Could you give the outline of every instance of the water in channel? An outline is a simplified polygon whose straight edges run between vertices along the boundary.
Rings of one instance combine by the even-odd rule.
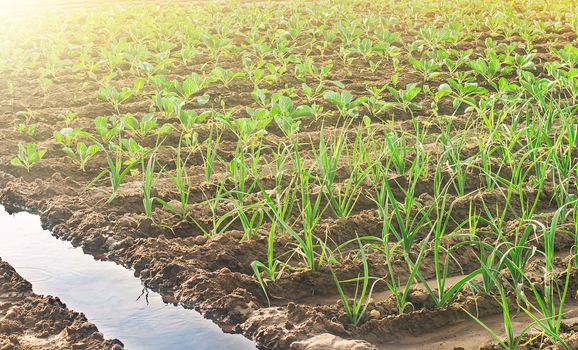
[[[256,349],[255,344],[242,336],[223,333],[220,328],[209,320],[203,318],[198,312],[163,303],[160,295],[149,291],[147,299],[143,294],[143,286],[140,280],[134,276],[132,272],[112,262],[98,261],[78,248],[74,248],[69,242],[58,240],[47,231],[42,229],[39,217],[25,212],[11,215],[0,205],[0,257],[14,267],[19,274],[32,283],[34,292],[38,294],[58,296],[71,309],[85,314],[90,322],[94,323],[106,338],[117,338],[122,341],[127,349],[134,350],[241,349]]]

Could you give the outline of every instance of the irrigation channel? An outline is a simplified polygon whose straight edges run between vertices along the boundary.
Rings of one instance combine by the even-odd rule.
[[[41,228],[40,217],[24,212],[11,215],[0,205],[0,257],[12,265],[20,275],[32,283],[34,292],[38,294],[58,296],[71,309],[81,312],[103,332],[106,338],[116,338],[122,341],[128,350],[166,349],[256,349],[255,344],[240,335],[223,333],[219,327],[195,311],[164,303],[160,295],[151,291],[146,291],[141,282],[128,270],[112,262],[98,261],[78,248],[74,248],[69,242],[59,240]]]

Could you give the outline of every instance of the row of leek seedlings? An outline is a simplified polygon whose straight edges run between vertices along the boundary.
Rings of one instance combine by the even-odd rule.
[[[174,163],[175,167],[174,173],[166,172],[177,191],[179,196],[178,206],[173,205],[158,197],[157,201],[164,207],[181,218],[186,220],[189,216],[189,205],[191,192],[193,184],[188,174],[188,161],[192,153],[190,153],[183,158],[184,149],[182,146],[182,138],[180,139],[176,152],[176,158]]]
[[[277,269],[281,266],[288,266],[287,262],[280,262],[280,257],[274,258],[274,249],[275,235],[280,233],[287,234],[294,240],[294,252],[288,259],[292,259],[294,255],[300,257],[306,268],[315,271],[329,259],[327,241],[315,235],[317,227],[328,206],[324,203],[322,193],[314,193],[314,186],[320,180],[303,163],[299,150],[298,142],[290,146],[293,153],[293,167],[294,175],[287,186],[282,187],[280,178],[276,179],[277,185],[272,194],[259,184],[261,192],[267,207],[266,214],[272,223],[269,233],[267,262],[254,261],[251,266],[265,294],[269,300],[266,288],[267,283],[276,281]],[[297,219],[291,220],[293,207],[299,212]],[[261,276],[262,271],[266,275],[266,280]]]
[[[446,204],[436,205],[437,217],[432,224],[432,231],[421,241],[422,245],[415,262],[405,255],[410,273],[404,285],[393,271],[392,260],[393,253],[398,245],[390,240],[389,228],[391,224],[387,210],[388,205],[378,205],[379,211],[384,218],[383,238],[363,237],[356,240],[360,246],[360,254],[363,265],[363,274],[354,279],[346,281],[336,281],[340,295],[350,322],[356,326],[361,320],[374,286],[368,289],[370,279],[375,279],[368,274],[365,247],[361,247],[362,240],[371,241],[370,246],[385,254],[390,275],[383,279],[397,301],[400,314],[408,307],[407,296],[415,280],[420,280],[438,307],[447,306],[462,289],[471,284],[476,276],[482,273],[485,290],[488,293],[498,290],[500,299],[499,303],[503,309],[507,338],[503,340],[481,320],[466,310],[466,312],[491,333],[504,348],[513,349],[517,347],[522,338],[534,325],[552,340],[568,348],[563,339],[559,336],[560,326],[564,313],[563,308],[568,292],[572,261],[570,260],[562,281],[554,280],[554,238],[559,227],[558,223],[562,218],[571,219],[572,210],[576,210],[577,197],[571,197],[566,205],[558,210],[549,228],[543,227],[544,247],[542,254],[545,258],[546,271],[542,287],[538,287],[530,281],[525,273],[525,264],[519,265],[510,260],[516,259],[514,248],[531,251],[531,255],[537,250],[527,244],[528,233],[533,230],[526,229],[522,241],[514,242],[510,248],[501,243],[493,246],[475,237],[471,242],[465,241],[464,244],[473,244],[482,246],[488,254],[481,255],[480,267],[464,276],[446,290],[447,268],[452,250],[458,247],[444,248],[441,242],[446,225],[440,212],[444,210]],[[512,271],[516,271],[522,279],[518,282],[514,279],[508,285],[514,289],[522,310],[532,319],[532,323],[523,329],[520,335],[515,336],[510,318],[510,302],[502,285],[500,269],[507,266]],[[419,270],[423,255],[433,234],[433,247],[436,274],[437,288],[431,288]],[[358,287],[352,300],[344,294],[341,284],[347,282],[358,282]],[[472,232],[476,231],[476,219],[474,214],[468,221]],[[525,284],[533,295],[533,299],[526,296],[523,291]],[[446,255],[445,261],[439,261],[443,251]],[[361,294],[358,294],[361,281]]]
[[[283,223],[287,223],[293,212],[293,208],[297,198],[298,187],[296,186],[297,180],[297,176],[291,176],[288,184],[284,183],[284,168],[293,146],[280,143],[277,149],[273,152],[275,161],[275,187],[270,195],[264,187],[258,182],[259,190],[264,193],[265,200],[267,205],[270,209],[265,212],[271,223],[268,235],[267,261],[263,262],[259,260],[255,260],[251,264],[252,269],[268,301],[270,302],[266,287],[270,283],[274,283],[280,274],[280,268],[286,265],[281,261],[281,257],[275,255],[275,238],[277,234],[292,233],[287,231]]]
[[[422,256],[421,252],[416,262],[409,264],[411,273],[407,283],[411,284],[416,277],[420,279],[438,306],[447,305],[458,292],[476,276],[481,273],[484,278],[484,285],[486,292],[492,291],[496,286],[496,279],[499,274],[496,264],[507,266],[511,273],[515,285],[522,285],[526,277],[523,272],[527,263],[536,254],[536,249],[528,245],[531,233],[535,233],[535,227],[526,225],[519,225],[515,231],[515,242],[509,242],[503,234],[505,221],[511,208],[511,202],[513,198],[518,197],[522,208],[520,219],[524,222],[533,217],[539,198],[539,193],[545,181],[545,177],[541,176],[536,180],[538,193],[533,201],[524,201],[523,184],[528,181],[530,169],[543,167],[544,162],[537,159],[527,167],[516,166],[512,174],[512,179],[506,180],[494,174],[488,182],[497,185],[502,185],[508,188],[504,196],[506,202],[502,208],[496,207],[495,215],[489,207],[484,206],[486,218],[481,220],[482,215],[478,215],[470,213],[470,217],[463,223],[469,223],[471,232],[477,231],[477,222],[482,221],[496,233],[496,238],[504,241],[495,247],[488,245],[476,238],[471,241],[480,246],[480,259],[481,267],[468,274],[447,290],[445,288],[448,272],[447,268],[453,247],[445,253],[445,261],[440,261],[442,247],[441,242],[447,229],[451,211],[451,207],[446,211],[446,199],[447,187],[441,191],[442,178],[439,166],[434,177],[434,196],[436,200],[436,211],[432,229],[434,233],[433,245],[435,260],[437,288],[437,292],[430,288],[425,280],[419,273],[419,266]],[[390,232],[396,232],[391,223],[393,215],[389,214],[389,208],[396,210],[396,205],[389,205],[389,201],[395,200],[387,177],[382,177],[381,190],[376,190],[376,202],[380,216],[384,223],[383,238],[384,244],[379,246],[379,250],[386,254],[389,263],[395,246],[390,244],[389,236]],[[406,305],[405,301],[409,287],[401,288],[401,283],[392,276],[392,280],[385,282],[392,291],[402,312]],[[359,323],[359,315],[353,315],[350,320],[354,324]],[[406,238],[402,235],[396,235],[397,243],[402,242]],[[342,287],[338,285],[341,297],[343,298]],[[500,287],[500,293],[503,298],[503,289]],[[538,174],[543,174],[543,171],[534,171]],[[424,241],[429,241],[429,234]],[[350,309],[346,312],[351,316]],[[524,164],[523,160],[517,164]]]
[[[349,189],[342,192],[334,186],[336,181],[336,172],[344,159],[353,159],[353,174],[360,173],[363,180],[372,169],[372,165],[364,168],[363,159],[367,159],[367,155],[361,157],[359,133],[352,151],[342,159],[342,154],[351,149],[347,137],[346,128],[342,128],[333,142],[327,142],[323,130],[320,136],[319,146],[311,145],[314,158],[320,172],[319,176],[315,175],[311,170],[305,167],[298,143],[279,145],[276,153],[276,187],[272,193],[259,185],[268,208],[266,212],[272,224],[269,236],[269,246],[267,264],[256,260],[252,265],[255,273],[265,292],[265,285],[269,282],[275,280],[276,269],[280,266],[280,261],[273,256],[274,233],[287,233],[296,240],[296,253],[303,258],[306,266],[312,270],[317,270],[327,260],[330,253],[325,240],[315,236],[316,229],[325,211],[331,207],[336,215],[345,214],[349,216],[360,194],[361,180],[356,180]],[[291,151],[293,164],[292,172],[296,175],[290,178],[289,185],[282,186],[283,169]],[[298,218],[290,223],[291,216],[294,206],[293,202],[297,202]],[[322,192],[315,193],[314,188],[318,184]],[[267,279],[262,279],[261,272],[265,273]]]
[[[497,289],[499,296],[498,303],[502,309],[504,328],[506,335],[505,339],[499,336],[497,330],[492,329],[484,323],[482,319],[466,310],[463,310],[486,330],[503,349],[517,349],[531,331],[538,332],[537,336],[544,335],[555,344],[559,344],[565,349],[571,348],[560,335],[563,318],[565,314],[564,307],[569,296],[570,280],[574,274],[572,268],[574,259],[569,259],[565,270],[560,273],[555,270],[555,236],[560,233],[561,225],[563,221],[571,220],[575,214],[577,201],[576,196],[570,196],[564,205],[555,212],[549,226],[533,221],[531,227],[524,230],[523,241],[512,242],[512,247],[506,249],[502,248],[503,243],[487,248],[490,253],[481,265],[484,282],[492,287],[484,289],[487,293]],[[526,250],[530,254],[539,253],[544,259],[544,273],[541,283],[536,283],[526,274],[525,264],[515,264],[515,248]],[[516,307],[522,310],[531,321],[516,334],[510,315],[513,302]],[[527,233],[532,231],[541,231],[544,249],[540,251],[527,243]],[[500,271],[505,265],[510,272],[510,281],[504,281],[501,277]],[[514,300],[508,296],[508,291],[513,292]],[[490,259],[498,259],[489,263]],[[518,279],[513,277],[517,275]]]
[[[157,153],[162,144],[158,144],[148,158],[141,157],[141,168],[143,176],[143,204],[145,213],[148,219],[152,219],[152,207],[155,202],[160,204],[165,208],[182,219],[190,219],[188,208],[191,193],[193,186],[188,174],[188,164],[190,157],[197,153],[201,154],[203,160],[206,182],[210,183],[213,170],[218,154],[218,149],[220,137],[220,133],[211,128],[208,138],[203,142],[205,147],[206,153],[202,152],[202,147],[198,143],[197,137],[196,133],[183,130],[179,139],[179,143],[175,151],[174,171],[171,172],[164,170],[164,165],[156,174],[158,162]],[[168,202],[161,198],[152,196],[153,189],[159,179],[161,173],[167,175],[179,195],[179,204],[175,205]]]
[[[445,260],[441,261],[443,250],[442,239],[447,228],[447,223],[450,217],[449,213],[445,213],[446,208],[445,197],[449,184],[441,188],[441,175],[437,176],[436,204],[426,208],[421,207],[417,210],[422,220],[416,231],[407,232],[402,220],[398,220],[396,225],[394,220],[399,214],[399,207],[394,204],[398,202],[391,189],[389,175],[391,163],[377,163],[378,171],[374,199],[382,225],[381,237],[366,236],[342,244],[338,249],[352,242],[357,242],[360,246],[360,255],[363,266],[363,274],[357,278],[345,281],[340,281],[335,278],[341,300],[344,305],[350,323],[357,325],[361,321],[369,299],[377,282],[383,281],[395,299],[399,314],[404,313],[407,307],[411,305],[407,299],[414,283],[420,281],[435,302],[438,307],[447,306],[469,281],[479,274],[479,269],[470,273],[448,289],[445,288],[448,276],[448,267],[451,256],[451,251],[445,252]],[[365,246],[361,246],[362,242],[368,242],[368,246],[384,254],[388,272],[387,276],[380,278],[370,277],[367,268]],[[433,243],[437,287],[437,291],[431,288],[420,271],[420,267],[427,249],[431,246],[429,242]],[[394,256],[403,256],[409,272],[407,279],[402,281],[394,269]],[[352,301],[343,292],[341,284],[348,282],[357,282],[357,289]],[[413,258],[410,250],[416,246],[420,247],[417,257]],[[419,242],[416,236],[424,230],[429,231]],[[369,289],[369,279],[376,279]],[[361,283],[361,291],[358,295],[359,283]],[[411,241],[409,250],[405,247]],[[442,174],[440,169],[437,174]],[[435,218],[430,217],[435,214]]]
[[[451,236],[457,237],[455,234],[451,235],[449,224],[454,220],[452,214],[452,204],[448,202],[448,191],[449,183],[444,186],[442,182],[442,169],[439,161],[435,171],[433,189],[434,204],[435,212],[432,212],[433,220],[429,220],[428,225],[432,234],[433,250],[433,259],[435,274],[435,288],[430,287],[424,276],[419,273],[417,275],[423,286],[427,292],[432,298],[437,307],[444,307],[451,303],[464,286],[480,273],[480,269],[477,269],[465,275],[446,289],[449,270],[453,257],[452,251],[461,247],[463,245],[458,243],[446,249],[443,241]],[[460,230],[462,226],[466,224],[466,219],[455,228],[453,232]]]
[[[390,187],[389,170],[390,163],[382,164],[383,163],[376,164],[377,174],[375,178],[374,201],[377,207],[377,211],[382,224],[381,238],[375,239],[367,237],[364,238],[370,241],[371,247],[384,254],[388,274],[383,279],[388,289],[394,297],[396,302],[399,314],[404,313],[405,309],[410,305],[408,298],[412,286],[416,280],[420,266],[429,242],[431,234],[428,234],[422,241],[422,246],[416,259],[412,261],[411,257],[407,250],[403,247],[404,237],[415,237],[415,233],[407,233],[403,231],[405,226],[400,225],[398,220],[399,232],[394,223],[394,219],[399,217],[397,214],[392,214],[391,211],[397,212],[397,207],[389,202],[393,201],[397,201],[393,195]],[[394,258],[396,254],[401,254],[406,262],[410,272],[407,279],[404,283],[395,271]],[[429,214],[424,207],[419,214],[424,218]],[[418,228],[416,232],[421,230],[421,223],[416,227]]]
[[[407,183],[405,187],[398,184],[396,189],[401,191],[401,196],[395,194],[389,179],[383,176],[377,179],[382,183],[375,187],[382,191],[386,192],[382,194],[378,192],[378,197],[386,195],[392,208],[392,214],[395,219],[395,225],[391,227],[391,231],[402,246],[406,253],[410,252],[417,238],[422,230],[427,225],[433,206],[425,207],[417,200],[416,189],[421,180],[428,170],[428,155],[424,152],[418,151],[413,158],[408,172]],[[416,148],[417,151],[422,148]]]
[[[245,240],[253,238],[257,233],[265,218],[264,207],[261,202],[248,204],[247,201],[247,195],[252,192],[257,186],[257,177],[261,153],[261,147],[253,148],[248,155],[242,144],[237,144],[233,158],[229,163],[229,175],[235,187],[230,190],[233,209],[243,228]]]
[[[320,131],[319,147],[312,144],[314,157],[317,163],[322,181],[324,194],[327,199],[332,210],[335,215],[340,218],[345,218],[350,216],[361,194],[361,188],[365,180],[372,170],[372,166],[366,163],[367,159],[367,150],[363,148],[362,139],[363,135],[359,132],[356,135],[356,139],[352,145],[348,144],[347,135],[347,126],[341,129],[333,142],[326,142],[324,129]],[[345,162],[349,177],[339,184],[336,177],[338,170]]]
[[[519,170],[513,172],[511,180],[504,183],[509,189],[505,196],[506,202],[503,209],[497,211],[495,216],[487,206],[484,206],[485,216],[470,212],[469,222],[471,234],[477,231],[477,222],[482,221],[495,233],[497,244],[492,247],[479,239],[481,271],[485,292],[489,293],[497,289],[500,295],[500,304],[503,309],[505,330],[507,335],[506,340],[501,339],[478,318],[470,314],[476,321],[486,328],[503,348],[515,349],[532,327],[540,330],[555,343],[561,344],[565,348],[569,347],[559,335],[564,303],[567,297],[570,275],[571,259],[561,281],[554,279],[556,275],[553,262],[555,252],[554,245],[556,234],[561,234],[559,224],[560,218],[574,222],[574,232],[567,232],[576,236],[577,229],[574,214],[576,203],[575,195],[568,196],[564,204],[556,211],[549,228],[532,218],[536,207],[536,201],[526,204],[527,209],[522,211],[521,216],[516,219],[518,223],[513,230],[513,235],[505,236],[504,220],[514,194],[519,194],[517,179],[522,177]],[[503,287],[498,280],[502,268],[508,268],[510,280],[509,286],[514,289],[519,305],[533,321],[515,336],[510,318],[510,306]],[[529,280],[525,272],[527,263],[537,254],[544,255],[545,265],[544,286],[538,287]],[[538,237],[541,230],[544,243],[544,251],[539,251],[530,242],[532,237]],[[536,187],[540,190],[545,179],[540,178]],[[529,167],[538,167],[542,164],[535,161]],[[532,297],[527,297],[524,288],[532,292]],[[520,193],[522,208],[524,204]]]

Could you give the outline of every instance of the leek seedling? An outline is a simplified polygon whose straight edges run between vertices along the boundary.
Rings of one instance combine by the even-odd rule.
[[[332,268],[331,272],[337,287],[338,291],[349,321],[352,325],[357,326],[363,319],[372,294],[375,282],[370,287],[369,282],[370,278],[369,273],[369,268],[366,255],[365,248],[361,243],[361,240],[358,240],[359,244],[359,251],[363,266],[363,275],[350,280],[340,281]],[[356,288],[354,296],[352,300],[347,297],[341,285],[348,282],[356,282]]]
[[[244,232],[243,240],[250,240],[256,235],[264,220],[264,212],[262,204],[258,203],[250,205],[245,205],[239,200],[233,200],[233,204],[234,210],[236,214],[236,218],[240,221]]]
[[[272,216],[268,211],[267,213],[273,225],[275,225],[279,232],[285,232],[284,226],[279,221],[287,222],[290,218],[292,214],[294,205],[297,199],[298,188],[297,184],[298,176],[292,176],[288,185],[283,184],[283,165],[287,159],[286,157],[290,149],[284,146],[283,149],[276,152],[275,163],[276,170],[274,195],[273,202],[275,208],[274,210],[275,215]],[[261,191],[265,191],[262,185],[258,184]],[[279,219],[275,216],[278,215]]]
[[[179,194],[180,206],[176,208],[167,202],[157,197],[157,199],[163,206],[184,219],[188,217],[188,208],[192,186],[187,170],[188,155],[185,159],[182,156],[181,142],[180,142],[176,152],[175,169],[174,174],[168,173],[169,176],[176,188]]]
[[[502,309],[503,322],[506,335],[506,339],[502,339],[495,331],[490,328],[478,317],[474,315],[467,310],[463,309],[463,311],[467,314],[477,323],[484,328],[501,347],[506,350],[515,350],[519,348],[524,337],[530,330],[534,324],[533,322],[527,325],[516,335],[514,329],[511,317],[510,316],[510,308],[506,294],[503,287],[499,283],[497,280],[493,282],[496,285],[500,295],[500,305]]]
[[[530,282],[530,286],[538,306],[536,306],[532,303],[522,294],[526,306],[522,307],[526,314],[533,319],[535,324],[550,338],[555,342],[560,344],[566,349],[570,349],[569,345],[560,337],[560,328],[562,324],[562,319],[564,315],[564,307],[570,284],[572,261],[568,262],[567,268],[564,274],[565,278],[561,287],[556,279],[556,272],[554,271],[555,247],[555,240],[560,222],[566,218],[568,213],[568,207],[575,205],[578,200],[574,197],[555,212],[551,222],[550,227],[543,227],[545,270],[542,289],[537,288],[536,285]],[[536,311],[540,316],[535,316]],[[528,279],[528,275],[523,275]]]
[[[235,154],[228,164],[229,176],[235,188],[230,194],[234,194],[242,206],[248,193],[251,193],[256,183],[256,176],[254,176],[252,182],[249,181],[252,170],[257,167],[253,162],[257,162],[260,154],[260,149],[248,156],[253,156],[250,165],[247,159],[248,155],[240,141],[235,150]],[[258,174],[254,173],[252,174],[256,175]]]
[[[374,240],[380,241],[377,243],[372,243],[371,246],[384,254],[387,267],[388,275],[384,280],[388,290],[391,292],[395,299],[399,314],[403,314],[406,308],[411,305],[408,300],[409,293],[418,275],[420,266],[429,244],[431,233],[421,242],[421,247],[418,255],[415,261],[412,261],[410,255],[403,251],[401,253],[405,260],[409,269],[409,275],[404,285],[401,281],[395,269],[394,262],[394,257],[399,243],[394,243],[390,242],[390,236],[393,229],[392,222],[392,217],[389,213],[387,200],[387,196],[382,196],[387,192],[381,191],[379,197],[374,199],[378,207],[378,212],[382,223],[382,235],[381,239],[370,237]]]
[[[416,200],[415,193],[415,189],[417,184],[417,180],[412,180],[405,190],[400,184],[398,188],[403,192],[404,201],[402,202],[395,197],[387,176],[381,176],[378,181],[380,182],[378,197],[382,197],[387,196],[393,212],[398,229],[394,224],[391,231],[402,246],[406,253],[410,253],[417,236],[430,220],[429,217],[435,206],[424,207]]]
[[[436,209],[436,218],[432,228],[434,236],[433,244],[434,262],[437,292],[431,288],[420,272],[418,276],[427,292],[433,299],[437,307],[446,307],[457,295],[468,282],[481,273],[481,268],[474,270],[461,278],[449,288],[446,291],[446,284],[449,273],[450,259],[452,259],[452,250],[457,249],[467,243],[465,242],[454,245],[449,249],[445,249],[442,245],[442,240],[448,227],[448,223],[451,217],[451,206],[446,212],[446,199],[445,192],[439,194],[436,198],[443,197],[442,202],[435,205]],[[445,253],[445,258],[442,262],[442,254]]]
[[[328,200],[334,213],[338,217],[348,217],[351,213],[360,195],[360,189],[363,182],[372,169],[370,166],[365,169],[361,169],[362,165],[360,156],[355,147],[348,160],[353,163],[350,170],[350,177],[341,184],[336,184],[335,181],[336,172],[340,163],[341,157],[345,153],[346,129],[344,128],[340,133],[335,142],[330,145],[326,143],[323,133],[320,134],[319,151],[313,150],[321,171],[322,178],[320,181],[325,189],[324,193]]]
[[[135,159],[124,162],[122,156],[122,152],[118,149],[111,151],[114,152],[114,156],[107,152],[101,144],[100,147],[105,152],[105,156],[108,167],[102,171],[99,175],[95,177],[87,187],[88,188],[92,187],[95,183],[108,173],[111,185],[112,192],[106,203],[110,203],[117,197],[120,186],[125,176],[129,174],[132,169],[140,162],[140,159]]]
[[[213,134],[213,128],[211,128],[208,138],[205,142],[206,148],[206,152],[202,154],[204,165],[204,169],[205,181],[210,184],[214,168],[215,161],[218,156],[218,151],[221,134],[217,132],[215,137]]]
[[[269,282],[275,282],[276,278],[277,271],[281,263],[279,260],[275,259],[274,254],[274,246],[276,225],[272,224],[269,232],[268,241],[267,260],[267,264],[261,262],[256,260],[251,263],[251,267],[255,276],[257,279],[270,306],[270,301],[268,293],[266,287]],[[262,271],[266,276],[265,280],[261,275]]]
[[[221,233],[228,229],[235,219],[235,210],[230,210],[224,213],[225,214],[220,213],[220,204],[228,199],[229,193],[226,191],[224,182],[220,182],[217,186],[215,194],[212,198],[207,198],[206,202],[211,212],[211,227],[209,231],[204,230],[202,227],[195,222],[199,228],[203,231],[205,235],[210,236]]]
[[[385,142],[388,151],[387,154],[389,157],[389,161],[394,165],[395,169],[399,175],[405,174],[406,170],[407,152],[408,148],[407,141],[404,135],[399,136],[395,130],[390,133],[385,133]]]
[[[152,196],[152,190],[154,179],[154,173],[156,162],[156,155],[154,152],[149,158],[145,166],[144,157],[141,160],[142,171],[143,177],[143,183],[142,187],[143,191],[143,204],[145,212],[148,219],[152,218],[152,207],[154,202],[156,198]]]

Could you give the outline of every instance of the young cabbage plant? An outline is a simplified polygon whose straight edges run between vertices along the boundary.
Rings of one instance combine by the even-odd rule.
[[[77,119],[78,115],[78,113],[69,110],[59,115],[59,117],[63,119],[64,123],[67,128],[71,126],[72,122]]]
[[[100,88],[97,93],[97,97],[102,100],[109,102],[113,107],[117,115],[120,115],[120,105],[134,95],[134,91],[130,88],[124,86],[121,90],[117,90],[114,86],[107,85]]]
[[[158,122],[153,114],[147,114],[143,116],[139,121],[136,117],[129,113],[123,116],[122,121],[127,129],[131,131],[135,136],[142,140],[153,134],[160,135],[165,135],[171,132],[172,128],[170,124],[165,124],[160,127]]]
[[[350,93],[346,91],[337,92],[329,91],[324,93],[324,99],[333,105],[338,109],[340,117],[357,117],[359,114],[359,106],[363,105],[367,101],[367,97],[359,97],[355,99],[353,97]]]
[[[87,162],[91,159],[100,151],[100,147],[96,144],[87,144],[83,142],[77,142],[76,147],[74,148],[66,146],[63,148],[63,152],[79,165],[80,168],[84,173]]]
[[[181,109],[178,115],[181,127],[183,132],[190,134],[197,127],[204,122],[211,116],[212,112],[210,111],[206,111],[199,113],[194,110],[189,110]]]
[[[152,97],[153,103],[157,110],[163,113],[164,119],[169,119],[179,115],[180,112],[186,101],[180,99],[175,96],[167,96],[160,92],[156,94]]]
[[[248,118],[244,117],[240,118],[233,118],[233,116],[226,114],[217,115],[215,119],[225,125],[237,136],[239,140],[248,145],[255,141],[260,140],[263,136],[267,134],[266,128],[271,121],[270,113],[267,110],[259,108],[254,110],[250,108],[247,108],[247,112],[252,117]]]
[[[192,96],[200,92],[209,86],[211,82],[210,78],[200,75],[197,73],[193,73],[187,77],[180,83],[174,80],[171,84],[174,88],[179,96],[185,101],[189,101]]]
[[[124,123],[120,122],[118,118],[110,117],[100,116],[94,119],[95,129],[101,140],[103,144],[107,144],[117,137],[119,137],[124,128]]]
[[[413,57],[409,57],[408,61],[414,68],[422,74],[423,78],[423,84],[430,80],[435,78],[442,73],[438,71],[441,67],[441,65],[436,63],[433,59],[427,60],[419,60]]]
[[[220,81],[226,89],[227,88],[228,88],[230,83],[236,78],[240,78],[244,76],[244,72],[235,72],[234,70],[230,69],[225,69],[221,67],[215,67],[211,73],[211,76],[213,80]]]
[[[53,139],[58,143],[59,143],[65,147],[72,147],[75,141],[77,141],[81,137],[85,136],[89,138],[91,137],[87,133],[82,131],[78,128],[72,129],[74,128],[64,128],[53,133]]]
[[[411,83],[406,85],[405,89],[396,89],[391,86],[387,86],[387,90],[388,90],[395,100],[395,107],[406,112],[410,112],[414,109],[420,108],[420,105],[414,101],[419,94],[422,90],[422,88],[413,83]]]
[[[17,157],[11,159],[10,163],[12,166],[25,168],[28,171],[30,171],[31,167],[40,162],[46,153],[47,149],[39,147],[36,143],[31,143],[25,144],[21,142],[18,145],[18,153]]]
[[[315,115],[313,109],[309,106],[303,105],[295,107],[291,98],[281,95],[273,95],[271,99],[271,116],[277,125],[288,138],[290,138],[298,132],[301,121],[300,120],[304,117]]]
[[[451,78],[447,80],[449,85],[452,90],[452,96],[454,97],[453,104],[454,109],[458,109],[463,103],[471,107],[477,107],[476,97],[485,96],[488,92],[487,88],[480,86],[476,83],[468,82],[462,83],[455,79]]]

